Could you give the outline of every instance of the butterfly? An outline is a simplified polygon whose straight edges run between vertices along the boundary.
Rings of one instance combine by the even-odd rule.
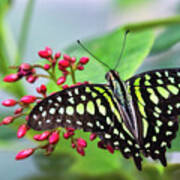
[[[169,69],[160,69],[149,71],[136,75],[123,82],[115,70],[109,70],[106,75],[107,84],[85,84],[62,90],[44,99],[34,107],[29,116],[28,126],[36,130],[44,130],[53,129],[59,127],[71,127],[95,133],[101,138],[105,145],[110,145],[115,149],[120,151],[125,158],[133,158],[135,164],[138,169],[141,170],[142,154],[146,157],[150,157],[155,160],[159,160],[165,166],[168,164],[165,156],[166,149],[171,147],[171,141],[175,138],[178,127],[178,116],[180,113],[180,68],[173,68]]]

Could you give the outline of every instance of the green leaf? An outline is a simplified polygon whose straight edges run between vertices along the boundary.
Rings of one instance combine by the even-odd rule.
[[[127,36],[127,40],[125,50],[121,59],[119,65],[117,69],[122,79],[126,79],[132,76],[143,61],[150,51],[154,40],[154,34],[150,31],[143,31],[139,32],[130,32]],[[88,40],[84,43],[86,47],[102,61],[112,68],[114,67],[119,57],[122,47],[122,43],[125,33],[123,29],[118,29],[118,30],[108,34],[92,40]],[[86,67],[86,73],[81,73],[77,74],[78,80],[82,81],[83,80],[96,80],[97,83],[103,80],[102,76],[103,77],[108,70],[105,70],[102,64],[98,63],[93,57],[90,62]],[[70,55],[78,57],[85,56],[91,56],[77,45],[75,45],[67,49],[67,51]]]
[[[180,25],[176,25],[169,27],[164,31],[157,37],[153,46],[152,49],[151,53],[153,54],[162,52],[167,50],[179,42],[180,42],[180,33],[179,28],[180,30]]]
[[[6,92],[13,94],[11,95],[18,97],[16,98],[20,98],[25,95],[25,89],[23,85],[22,87],[22,82],[20,81],[15,82],[11,83],[3,82],[3,81],[0,77],[0,83],[1,81],[0,85],[0,89],[2,89]]]
[[[180,175],[180,164],[169,164],[168,167],[165,168],[164,171],[162,178],[164,180],[174,180],[178,179],[178,178]]]

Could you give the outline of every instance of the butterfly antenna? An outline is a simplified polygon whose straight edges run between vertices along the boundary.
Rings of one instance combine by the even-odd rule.
[[[96,56],[92,53],[82,44],[80,40],[77,40],[77,43],[89,54],[96,60],[104,66],[106,67],[110,70],[111,69],[108,65],[103,62]]]
[[[119,64],[125,49],[126,41],[127,36],[130,31],[131,30],[126,30],[124,36],[122,47],[119,57],[115,66],[113,69],[114,70],[117,68]]]

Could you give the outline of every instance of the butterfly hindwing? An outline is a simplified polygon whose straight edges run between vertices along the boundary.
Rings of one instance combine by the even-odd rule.
[[[150,156],[154,159],[160,159],[163,165],[167,165],[166,164],[165,152],[167,147],[170,147],[172,139],[174,139],[176,135],[178,128],[178,119],[177,117],[180,113],[180,69],[171,69],[157,70],[143,73],[139,75],[133,77],[127,81],[129,89],[130,94],[131,93],[136,114],[139,119],[141,119],[141,127],[142,131],[141,146],[143,149],[145,156]]]
[[[122,153],[125,158],[133,157],[136,165],[141,170],[141,159],[139,151],[139,146],[135,140],[122,121],[121,116],[118,110],[116,98],[114,96],[111,90],[107,86],[103,85],[89,84],[91,85],[82,85],[71,88],[66,89],[56,93],[46,98],[36,105],[32,111],[29,118],[28,125],[32,128],[36,130],[41,130],[52,129],[60,126],[63,127],[70,127],[83,129],[84,131],[88,131],[93,132],[100,136],[105,145],[111,145],[115,149],[119,149]]]

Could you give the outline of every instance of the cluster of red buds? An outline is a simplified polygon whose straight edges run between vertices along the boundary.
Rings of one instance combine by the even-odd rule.
[[[23,63],[18,66],[11,66],[12,69],[16,69],[16,73],[8,75],[4,79],[4,81],[10,83],[21,80],[24,76],[28,83],[33,83],[39,78],[47,78],[55,83],[60,89],[60,90],[79,85],[83,84],[87,84],[89,82],[76,82],[75,72],[78,70],[82,71],[90,59],[87,57],[81,57],[77,62],[77,59],[66,54],[62,55],[59,51],[53,55],[52,48],[46,47],[45,49],[38,52],[39,57],[40,57],[46,61],[44,65],[40,64],[33,64]],[[37,149],[44,149],[46,155],[50,155],[54,150],[56,146],[60,139],[60,133],[62,133],[63,138],[71,141],[72,148],[76,149],[79,154],[83,156],[85,155],[85,149],[87,146],[87,142],[82,138],[77,138],[75,133],[75,129],[69,128],[64,129],[60,127],[52,130],[45,131],[40,134],[34,135],[33,139],[36,141],[43,141],[43,145],[40,145],[34,148],[29,148],[21,151],[17,154],[15,159],[18,160],[26,158],[33,154]],[[26,95],[22,97],[18,100],[12,99],[7,99],[2,102],[2,105],[7,107],[18,106],[15,110],[13,115],[5,117],[0,123],[0,126],[7,125],[12,123],[20,117],[25,119],[25,123],[19,126],[17,133],[17,138],[21,138],[24,137],[30,128],[27,126],[28,116],[34,105],[35,105],[43,99],[52,94],[47,94],[47,86],[43,84],[36,88],[38,96],[32,95]],[[111,146],[106,146],[100,141],[97,146],[104,149],[108,149],[112,153],[114,151]],[[68,75],[72,78],[72,85],[65,84]],[[92,141],[96,138],[96,134],[90,134],[90,140]],[[46,74],[38,74],[38,68],[45,71]]]
[[[4,79],[5,82],[14,82],[24,77],[26,78],[27,82],[32,83],[33,83],[40,77],[47,78],[51,79],[56,82],[57,85],[61,85],[65,83],[68,75],[71,75],[73,82],[73,84],[76,84],[75,75],[75,71],[78,70],[83,70],[85,65],[88,63],[89,59],[88,57],[81,57],[78,62],[75,57],[70,57],[69,55],[65,54],[63,56],[61,60],[61,56],[62,56],[60,52],[58,52],[53,55],[53,52],[51,48],[47,47],[43,50],[40,50],[38,53],[39,57],[46,60],[46,63],[43,65],[37,64],[31,65],[27,63],[23,63],[19,66],[12,66],[9,68],[16,69],[17,69],[17,72],[6,76]],[[44,74],[38,74],[37,71],[38,67],[44,70],[48,73],[48,75]],[[56,71],[57,69],[61,72],[59,77],[56,77]]]

